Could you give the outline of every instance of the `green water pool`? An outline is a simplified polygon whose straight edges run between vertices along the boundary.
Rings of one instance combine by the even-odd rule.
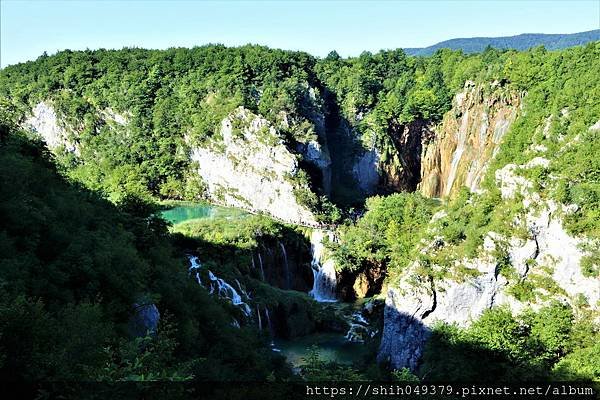
[[[237,219],[249,215],[248,213],[238,209],[217,206],[207,203],[175,203],[169,208],[160,212],[160,215],[166,220],[170,222],[174,225],[190,220],[199,219],[212,219],[216,218]]]
[[[296,367],[303,363],[303,359],[308,355],[312,346],[317,346],[321,360],[326,361],[334,361],[340,364],[349,365],[365,356],[367,352],[367,348],[363,344],[348,342],[342,333],[317,333],[291,340],[275,339],[273,349],[282,353],[292,365]]]

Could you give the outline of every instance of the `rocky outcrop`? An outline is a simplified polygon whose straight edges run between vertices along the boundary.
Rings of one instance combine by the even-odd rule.
[[[39,135],[44,141],[49,149],[53,151],[66,151],[80,157],[81,146],[78,129],[69,125],[64,121],[59,118],[51,101],[41,101],[31,111],[31,115],[26,118],[21,125],[24,129],[29,130]],[[108,108],[98,112],[98,116],[101,122],[113,126],[117,125],[124,126],[128,123],[129,117]]]
[[[42,101],[33,108],[30,116],[26,118],[22,125],[25,129],[30,130],[38,134],[45,142],[49,149],[54,150],[63,148],[67,151],[75,154],[79,154],[79,144],[74,140],[69,130],[59,123],[55,110],[51,103],[47,101]]]
[[[352,173],[360,190],[367,194],[373,193],[379,184],[380,176],[380,169],[379,165],[380,159],[380,155],[376,148],[372,148],[371,150],[365,151],[362,154],[356,161],[352,168]]]
[[[220,133],[221,142],[192,148],[191,160],[197,162],[199,174],[206,184],[208,198],[217,202],[254,211],[267,213],[284,221],[301,224],[316,225],[315,215],[297,200],[297,190],[310,190],[307,185],[296,180],[299,172],[298,158],[284,145],[282,136],[268,121],[240,107],[222,121]]]
[[[259,242],[259,244],[252,254],[251,265],[255,277],[273,286],[283,289],[294,290],[304,292],[308,292],[313,284],[313,274],[311,266],[311,254],[310,250],[306,244],[295,241],[291,241],[262,238]]]
[[[552,201],[542,199],[534,192],[532,183],[518,173],[522,170],[534,167],[547,168],[550,161],[538,157],[521,166],[509,164],[494,173],[504,201],[516,201],[515,196],[522,196],[525,212],[517,220],[523,222],[528,238],[506,237],[490,231],[485,238],[480,254],[477,258],[456,260],[454,266],[469,272],[460,276],[450,274],[444,279],[433,280],[418,274],[418,262],[414,262],[400,279],[400,284],[388,290],[386,303],[384,329],[378,357],[380,361],[389,361],[394,368],[406,367],[415,370],[432,326],[439,321],[466,327],[486,310],[499,305],[506,305],[515,312],[520,312],[526,305],[536,309],[552,299],[567,302],[574,306],[584,300],[588,306],[596,310],[600,305],[600,279],[583,276],[580,265],[585,252],[582,245],[587,240],[570,236],[563,227],[562,216],[574,210],[577,206],[559,206]],[[436,238],[435,242],[424,248],[423,252],[435,251],[436,247],[444,246],[443,238]],[[505,254],[510,263],[510,271],[500,270],[501,254]],[[519,297],[514,292],[515,285],[524,285],[526,292]]]
[[[387,129],[391,141],[390,148],[386,150],[383,157],[382,151],[372,144],[364,148],[364,142],[362,151],[358,153],[352,166],[352,173],[357,185],[364,194],[372,194],[378,191],[385,192],[414,191],[420,181],[422,142],[431,135],[429,123],[422,120],[417,120],[410,123],[391,126]]]
[[[408,124],[390,127],[389,133],[393,143],[393,151],[389,158],[390,160],[383,164],[380,185],[381,189],[386,192],[396,192],[407,191],[412,192],[416,190],[421,179],[421,163],[422,143],[432,136],[431,127],[426,121],[420,120],[416,120]]]
[[[157,331],[160,318],[160,312],[154,303],[142,304],[135,303],[133,306],[134,312],[129,322],[130,330],[131,334],[136,337],[142,337],[149,333],[154,335]]]
[[[491,84],[476,84],[467,80],[463,91],[455,95],[452,108],[444,117],[442,122],[433,128],[433,135],[423,145],[420,183],[419,188],[424,195],[431,197],[449,197],[463,186],[467,186],[472,192],[478,189],[490,160],[497,152],[501,141],[515,119],[521,104],[522,96],[504,87],[497,81]]]

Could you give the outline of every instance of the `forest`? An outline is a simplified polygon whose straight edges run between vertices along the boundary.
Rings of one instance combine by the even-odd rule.
[[[522,198],[504,200],[493,173],[509,163],[525,164],[532,144],[542,144],[552,156],[549,168],[534,167],[523,173],[542,200],[578,205],[576,212],[563,216],[568,234],[590,238],[591,248],[580,264],[585,277],[600,278],[600,143],[597,130],[590,129],[600,117],[600,42],[585,45],[551,52],[540,46],[526,51],[487,49],[475,54],[444,48],[427,57],[410,56],[400,49],[342,59],[335,51],[324,57],[251,45],[233,48],[213,44],[194,48],[63,51],[0,70],[0,379],[18,381],[344,381],[477,382],[600,381],[600,333],[596,304],[555,302],[561,288],[546,280],[517,280],[511,262],[498,262],[498,272],[511,280],[510,295],[521,300],[534,300],[541,288],[548,297],[541,307],[531,307],[516,315],[508,307],[493,307],[467,328],[441,322],[433,327],[418,370],[396,369],[375,360],[380,333],[367,343],[371,354],[351,366],[328,361],[314,348],[297,369],[271,347],[271,337],[261,323],[238,323],[240,310],[201,287],[190,273],[186,254],[192,247],[213,270],[252,293],[252,309],[279,309],[289,338],[340,323],[338,314],[300,291],[267,282],[250,266],[265,246],[295,248],[294,263],[311,265],[307,229],[256,215],[231,222],[226,219],[174,227],[158,215],[165,201],[202,201],[207,190],[189,156],[193,146],[219,146],[221,121],[241,106],[276,125],[288,149],[318,136],[317,115],[323,115],[335,178],[328,196],[309,166],[298,179],[306,181],[310,190],[296,193],[299,203],[310,205],[322,222],[334,227],[340,240],[325,244],[339,275],[380,274],[368,293],[382,303],[386,288],[399,283],[415,259],[421,263],[416,275],[430,280],[464,279],[474,272],[453,262],[478,255],[488,232],[527,237],[527,231],[510,221],[523,216]],[[380,184],[374,193],[358,195],[347,170],[347,158],[362,148],[377,148],[382,166],[399,177],[407,168],[396,141],[398,132],[413,123],[440,124],[467,81],[494,83],[503,90],[525,94],[522,109],[488,168],[480,193],[462,189],[449,199],[426,198],[416,188],[398,192]],[[41,101],[51,101],[78,152],[62,147],[50,151],[39,138],[21,126],[33,107]],[[161,312],[157,328],[136,333],[135,312],[153,305]],[[439,250],[423,253],[423,244],[438,238],[446,244]],[[351,141],[340,132],[348,126],[356,137]],[[114,123],[115,115],[124,116],[128,124]],[[304,168],[302,155],[292,151]],[[498,260],[509,257],[498,249]],[[538,129],[550,117],[547,130]]]

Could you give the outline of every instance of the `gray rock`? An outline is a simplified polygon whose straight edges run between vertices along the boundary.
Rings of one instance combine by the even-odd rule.
[[[134,309],[134,313],[129,322],[130,330],[131,334],[136,337],[144,337],[147,333],[154,334],[157,332],[158,326],[160,319],[160,313],[155,304],[142,304],[134,303],[133,307]]]

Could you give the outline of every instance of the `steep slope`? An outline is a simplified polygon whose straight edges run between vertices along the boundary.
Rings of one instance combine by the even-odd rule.
[[[503,137],[517,116],[522,96],[511,89],[503,88],[500,82],[496,81],[489,84],[476,84],[471,81],[466,81],[464,90],[455,96],[452,109],[446,113],[441,123],[432,128],[431,139],[424,144],[423,153],[420,168],[421,175],[418,189],[427,197],[447,197],[466,185],[472,192],[478,189],[490,160],[496,155]]]
[[[464,113],[459,127],[455,115],[445,115],[442,125],[450,130],[435,137],[425,152],[425,172],[421,188],[427,195],[456,197],[436,214],[421,236],[421,242],[414,250],[411,263],[394,276],[387,294],[384,329],[378,359],[389,361],[396,368],[408,368],[418,372],[423,360],[435,358],[428,350],[428,340],[433,336],[439,345],[439,324],[455,324],[466,329],[493,310],[503,306],[515,315],[525,315],[557,301],[574,311],[574,321],[600,321],[600,284],[598,263],[599,233],[597,221],[598,164],[595,152],[599,144],[597,136],[600,113],[597,101],[599,82],[594,72],[598,67],[598,44],[584,48],[545,54],[518,75],[508,75],[502,97],[492,90],[490,95],[481,94],[481,86],[468,85],[465,92],[467,100],[476,92],[478,101],[468,101],[467,109],[456,108],[462,96],[455,100],[455,109]],[[463,154],[472,154],[464,162],[461,173],[447,161],[464,158]],[[479,185],[473,185],[479,180],[468,180],[474,165],[481,168]],[[494,97],[497,110],[479,108]],[[519,85],[514,81],[526,75],[528,86]],[[459,191],[455,176],[467,187]],[[558,368],[555,358],[545,369]],[[462,145],[461,157],[456,157],[459,141]],[[597,328],[590,328],[594,338],[599,334]],[[598,379],[594,371],[587,378]],[[443,155],[445,145],[452,149]],[[489,117],[497,120],[488,125]],[[524,89],[523,95],[513,90]]]
[[[264,212],[284,221],[300,224],[317,225],[316,219],[311,210],[297,201],[297,193],[303,191],[310,193],[308,182],[299,181],[300,168],[296,156],[287,149],[280,134],[263,118],[259,117],[240,107],[222,122],[221,131],[222,143],[212,143],[206,147],[191,147],[191,160],[198,164],[198,172],[205,184],[208,197],[214,201],[254,211]],[[317,143],[311,145],[311,155],[313,160],[318,161],[323,158]],[[324,168],[329,167],[325,160]]]
[[[42,143],[28,139],[22,134],[1,125],[0,158],[0,216],[3,222],[0,231],[0,280],[3,286],[0,298],[0,349],[2,353],[0,376],[3,381],[86,381],[140,380],[143,376],[163,380],[224,379],[230,378],[263,379],[276,370],[289,377],[289,371],[278,368],[267,343],[251,330],[240,330],[230,324],[239,311],[213,296],[188,276],[185,260],[172,243],[163,220],[153,215],[155,209],[141,201],[130,198],[116,206],[87,190],[68,182],[58,174],[51,156]],[[235,348],[239,358],[228,356],[230,348]]]
[[[311,67],[314,62],[307,54],[278,51],[252,46],[230,50],[221,46],[206,46],[201,48],[160,51],[134,50],[83,52],[63,52],[51,57],[42,57],[35,62],[6,68],[1,72],[2,93],[14,122],[41,135],[71,176],[93,189],[105,191],[114,201],[130,193],[140,196],[192,200],[203,197],[255,211],[270,213],[284,221],[314,225],[324,203],[320,197],[330,192],[330,162],[321,99]],[[249,146],[259,134],[236,142],[222,130],[227,120],[230,132],[237,132],[243,124],[254,124],[254,135],[266,128],[262,149]],[[216,195],[218,185],[228,193],[239,192],[234,196]],[[254,193],[251,185],[262,180],[262,189]],[[227,154],[229,159],[216,160],[218,152]],[[217,164],[221,176],[209,174]],[[280,144],[273,153],[267,148],[275,142]],[[248,159],[251,164],[239,164],[236,159]],[[278,185],[282,191],[281,196],[275,193]],[[28,88],[19,95],[19,86]]]

